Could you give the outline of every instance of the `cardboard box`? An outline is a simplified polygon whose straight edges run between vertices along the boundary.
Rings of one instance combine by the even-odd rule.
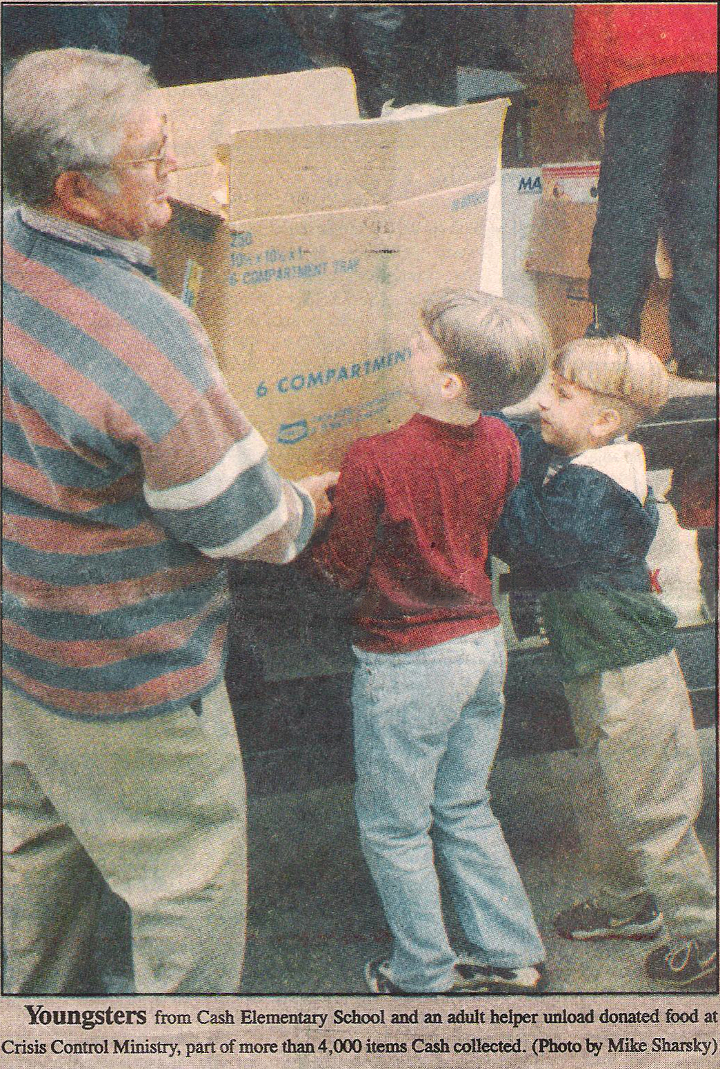
[[[529,84],[520,103],[520,109],[525,115],[527,131],[525,138],[524,156],[516,162],[529,166],[540,166],[556,161],[568,162],[597,159],[602,147],[597,128],[597,116],[590,111],[584,89],[580,84],[554,81]]]
[[[404,368],[422,297],[441,286],[488,284],[484,253],[491,205],[498,185],[499,153],[507,100],[473,104],[417,117],[359,120],[351,72],[337,68],[162,90],[179,162],[173,220],[153,241],[162,284],[196,310],[210,336],[227,381],[247,415],[269,443],[271,459],[290,478],[337,465],[354,438],[394,427],[409,415],[403,392]]]
[[[501,182],[502,192],[502,273],[503,295],[506,299],[537,311],[536,276],[526,269],[532,223],[536,204],[542,193],[541,168],[509,167],[502,170]]]
[[[589,265],[588,260],[596,215],[599,162],[550,165],[541,168],[542,195],[535,203],[530,233],[526,269],[535,276],[536,308],[548,323],[556,348],[584,334],[592,319],[592,308],[588,294]],[[656,277],[651,284],[642,317],[641,341],[667,362],[671,356],[668,320],[669,280],[672,271],[664,247],[659,245],[656,257]]]

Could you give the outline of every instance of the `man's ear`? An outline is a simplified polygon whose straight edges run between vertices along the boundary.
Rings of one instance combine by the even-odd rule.
[[[105,216],[102,204],[102,193],[85,174],[75,171],[62,172],[55,181],[53,203],[55,207],[60,209],[61,214],[74,221],[91,226],[96,226]]]

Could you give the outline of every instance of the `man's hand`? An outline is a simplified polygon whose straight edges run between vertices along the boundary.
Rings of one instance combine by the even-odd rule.
[[[315,530],[319,529],[327,520],[332,510],[332,504],[328,492],[338,483],[339,471],[329,471],[319,475],[309,476],[303,479],[297,480],[297,485],[310,495],[313,501],[316,512],[316,521]]]

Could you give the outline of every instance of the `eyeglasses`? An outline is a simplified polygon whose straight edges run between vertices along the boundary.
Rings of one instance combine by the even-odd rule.
[[[109,164],[97,165],[91,165],[83,170],[101,173],[153,164],[156,176],[173,169],[169,164],[170,152],[168,132],[164,124],[162,140],[159,151],[156,155],[125,160],[116,160]]]
[[[165,146],[158,155],[122,161],[113,165],[118,168],[123,168],[141,166],[148,164],[154,164],[156,173],[157,174],[168,169],[168,152]]]
[[[148,164],[154,164],[156,173],[157,174],[168,169],[168,134],[166,126],[164,122],[163,127],[163,135],[160,149],[157,155],[122,161],[115,163],[114,167],[123,168],[141,166]]]

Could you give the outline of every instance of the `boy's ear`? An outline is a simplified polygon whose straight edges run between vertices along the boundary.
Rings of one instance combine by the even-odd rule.
[[[447,401],[452,401],[462,399],[465,394],[465,385],[462,379],[454,372],[445,370],[442,377],[441,388],[443,395]]]
[[[609,407],[600,409],[590,431],[591,435],[595,438],[602,441],[608,440],[614,438],[618,433],[622,425],[622,419],[619,411],[616,408]]]

